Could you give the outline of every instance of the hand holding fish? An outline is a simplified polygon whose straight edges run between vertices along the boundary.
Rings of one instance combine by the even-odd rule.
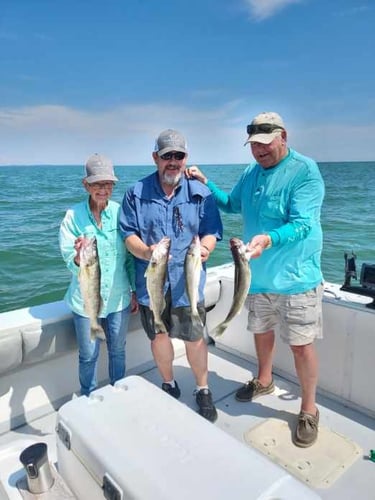
[[[75,258],[74,256],[74,261],[77,266],[80,266],[80,253],[82,246],[84,242],[84,238],[83,236],[79,236],[79,237],[75,239],[74,244],[74,249],[76,253]]]
[[[261,234],[253,237],[250,242],[246,245],[246,251],[250,253],[251,258],[256,258],[260,256],[263,252],[265,250],[271,247],[272,245],[272,241],[270,236],[266,234]]]
[[[136,296],[135,292],[132,292],[131,295],[131,314],[136,314],[139,310],[139,305]]]
[[[195,165],[193,165],[185,170],[185,176],[189,179],[195,178],[204,184],[206,184],[208,179],[207,178],[199,168]]]
[[[210,251],[207,246],[206,246],[201,243],[200,250],[201,262],[206,262],[208,259],[210,255]]]
[[[147,246],[145,253],[145,260],[151,260],[154,251],[158,246],[158,244],[154,244]]]
[[[215,248],[216,244],[216,240],[215,236],[211,235],[205,235],[200,242],[200,251],[201,261],[202,263],[207,261],[211,253]]]

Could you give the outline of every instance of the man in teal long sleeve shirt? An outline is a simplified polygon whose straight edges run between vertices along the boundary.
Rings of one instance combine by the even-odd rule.
[[[252,153],[256,161],[247,167],[229,194],[222,191],[196,167],[189,168],[186,176],[197,178],[206,184],[214,195],[220,209],[228,213],[242,213],[244,229],[243,238],[252,254],[252,280],[247,303],[249,310],[249,330],[253,332],[258,360],[258,376],[239,389],[236,394],[236,400],[244,402],[250,401],[259,396],[273,392],[272,363],[275,341],[274,328],[279,325],[283,340],[289,344],[293,353],[297,375],[301,385],[301,410],[293,439],[296,446],[305,447],[312,445],[317,439],[319,415],[315,400],[318,375],[317,355],[313,343],[314,339],[322,337],[321,319],[322,277],[320,262],[322,247],[322,233],[320,221],[320,213],[324,195],[324,184],[318,167],[315,161],[287,147],[287,134],[282,118],[275,112],[266,112],[256,116],[247,128],[248,138],[245,144],[250,143]]]

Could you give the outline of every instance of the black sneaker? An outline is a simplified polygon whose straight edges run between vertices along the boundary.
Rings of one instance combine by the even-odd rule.
[[[236,400],[242,402],[248,402],[262,395],[271,394],[274,390],[274,384],[272,380],[269,385],[265,387],[261,384],[257,378],[253,378],[252,380],[247,382],[239,389],[237,391],[235,395]]]
[[[162,390],[166,392],[170,395],[176,399],[178,399],[180,398],[181,392],[178,385],[176,381],[175,382],[175,387],[172,387],[172,385],[168,383],[162,383]]]
[[[214,422],[217,418],[217,412],[212,400],[212,392],[208,389],[204,388],[196,392],[196,402],[199,408],[198,413],[206,419],[210,421],[210,422]]]

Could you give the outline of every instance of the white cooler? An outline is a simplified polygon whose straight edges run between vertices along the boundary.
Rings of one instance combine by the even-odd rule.
[[[93,500],[105,498],[113,500],[127,499],[138,500],[272,500],[307,500],[320,498],[309,488],[255,450],[238,441],[154,385],[137,376],[129,376],[117,382],[114,387],[109,385],[92,393],[89,398],[79,397],[63,405],[58,412],[57,429],[57,451],[59,472],[79,500]]]

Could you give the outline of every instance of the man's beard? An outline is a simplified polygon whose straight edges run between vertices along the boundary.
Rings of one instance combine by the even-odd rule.
[[[162,178],[162,182],[170,186],[176,186],[179,182],[180,180],[182,175],[180,171],[176,174],[169,174],[166,172],[164,172]]]

